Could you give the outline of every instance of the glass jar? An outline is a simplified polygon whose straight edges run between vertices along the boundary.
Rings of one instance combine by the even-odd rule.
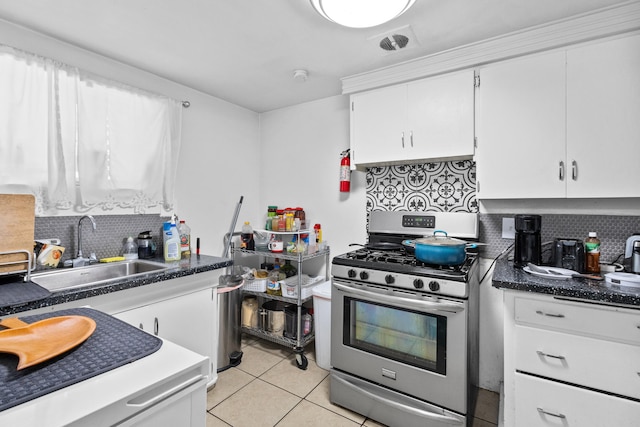
[[[300,220],[300,229],[305,230],[306,230],[306,214],[302,207],[296,207],[295,210],[295,218]]]
[[[242,303],[242,326],[249,328],[258,328],[258,303],[256,297],[251,296],[245,298]]]

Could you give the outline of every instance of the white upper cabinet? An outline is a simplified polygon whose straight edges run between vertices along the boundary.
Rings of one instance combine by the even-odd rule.
[[[490,65],[480,70],[480,87],[478,93],[478,118],[477,127],[478,145],[476,153],[477,193],[478,198],[554,198],[565,197],[565,185],[562,174],[566,172],[565,133],[565,55],[563,51],[532,56]]]
[[[388,164],[409,163],[419,161],[470,158],[474,155],[474,78],[473,69],[356,94],[351,96],[351,147],[354,166],[367,166]]]
[[[632,179],[631,174],[640,157],[640,36],[633,36],[554,51],[489,65],[481,69],[477,122],[477,197],[483,199],[570,198],[640,197],[640,187]]]
[[[640,161],[640,35],[569,49],[567,53],[567,159],[575,168],[567,189],[567,196],[577,198],[600,197],[640,197],[640,186],[634,176]]]

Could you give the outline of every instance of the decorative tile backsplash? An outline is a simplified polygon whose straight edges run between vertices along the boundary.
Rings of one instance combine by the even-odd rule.
[[[425,212],[479,212],[476,197],[476,183],[475,162],[469,161],[437,162],[419,164],[368,168],[366,176],[366,213],[375,210]],[[617,259],[624,250],[626,238],[635,233],[640,233],[640,216],[586,215],[556,214],[544,214],[542,220],[542,242],[551,242],[555,237],[566,238],[584,239],[589,231],[596,231],[602,242],[602,260],[608,262]],[[502,218],[515,216],[511,214],[489,214],[483,213],[479,215],[480,229],[480,241],[489,244],[482,247],[481,252],[484,256],[493,258],[509,247],[514,240],[502,238]]]
[[[436,212],[478,212],[478,207],[476,199],[476,180],[475,163],[469,160],[463,161],[444,162],[382,167],[367,168],[366,181],[367,213],[376,210],[399,211]]]

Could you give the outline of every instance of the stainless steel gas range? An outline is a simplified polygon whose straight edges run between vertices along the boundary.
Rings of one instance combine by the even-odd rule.
[[[476,254],[468,252],[464,263],[454,266],[427,265],[417,260],[402,242],[431,235],[437,230],[445,230],[449,236],[473,241],[478,239],[478,214],[458,213],[374,212],[370,215],[368,243],[364,247],[332,258],[332,297],[331,378],[330,401],[390,426],[471,426],[475,392],[478,380],[478,266]]]

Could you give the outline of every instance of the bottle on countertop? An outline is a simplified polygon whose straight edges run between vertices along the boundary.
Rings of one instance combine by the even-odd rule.
[[[180,260],[181,255],[179,233],[176,225],[174,220],[163,223],[163,241],[164,257],[165,261],[175,261]]]
[[[181,251],[181,258],[189,258],[191,254],[190,237],[191,228],[185,223],[185,220],[181,220],[178,228],[179,232],[180,243]]]
[[[132,260],[137,259],[139,258],[138,253],[138,247],[136,243],[134,241],[133,237],[129,236],[123,246],[123,257],[127,260]]]
[[[586,263],[586,273],[600,273],[600,247],[601,243],[597,236],[597,232],[589,232],[588,237],[585,241]]]
[[[251,226],[249,221],[245,221],[242,227],[241,236],[241,248],[249,250],[255,250],[255,243],[253,235],[253,230]]]

